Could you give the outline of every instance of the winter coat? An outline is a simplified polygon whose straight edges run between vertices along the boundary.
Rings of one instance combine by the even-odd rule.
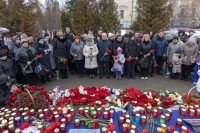
[[[192,65],[191,61],[194,61],[195,62],[199,52],[198,47],[199,46],[195,43],[194,43],[191,45],[190,46],[188,42],[182,46],[182,63],[185,65]]]
[[[21,47],[18,51],[17,50],[16,56],[15,58],[17,62],[18,62],[22,70],[23,70],[23,69],[27,64],[28,61],[32,61],[35,57],[37,53],[37,50],[36,52],[35,48],[29,46],[28,48]],[[35,70],[36,62],[38,61],[35,61],[30,65],[28,67],[24,72],[26,74],[30,74],[34,72]]]
[[[144,55],[148,54],[149,53],[150,53],[153,48],[152,42],[148,41],[149,42],[142,42],[139,46],[139,57],[145,59],[142,61],[140,65],[141,68],[146,68],[144,69],[150,68],[151,64],[151,57],[153,55],[152,53],[151,56],[148,56],[145,58],[144,57]]]
[[[11,50],[16,56],[17,51],[20,49],[21,45],[19,44],[13,44]]]
[[[113,44],[113,52],[115,56],[118,55],[117,50],[119,46],[122,50],[122,53],[125,53],[125,43],[122,41],[120,42],[116,40]]]
[[[98,51],[99,49],[98,57],[98,61],[107,62],[109,62],[111,57],[112,51],[112,45],[110,41],[108,40],[101,40],[97,43]],[[107,56],[106,56],[103,55],[106,53],[106,48],[110,50],[110,51]],[[101,61],[102,58],[104,59],[102,60]],[[104,56],[104,58],[102,57]]]
[[[200,71],[200,65],[196,63],[195,68],[194,66],[194,71],[192,77],[193,84],[195,82],[196,83],[197,82],[199,78],[199,77],[197,73],[199,69]]]
[[[73,41],[73,35],[74,37],[73,33],[68,33],[70,34],[64,33],[65,38],[72,43]]]
[[[121,74],[123,74],[123,68],[124,68],[125,58],[124,55],[122,54],[119,55],[119,59],[117,58],[116,60],[114,59],[114,64],[113,67],[111,69],[112,72],[121,71]],[[116,57],[118,57],[118,55]],[[115,58],[115,57],[114,57]]]
[[[93,69],[98,67],[97,62],[97,58],[98,52],[99,52],[96,44],[94,44],[94,41],[92,45],[85,44],[87,45],[84,46],[83,53],[84,57],[85,55],[85,68],[89,69]],[[92,54],[92,58],[88,57],[91,53]]]
[[[53,46],[54,54],[55,58],[56,66],[58,69],[66,69],[68,67],[68,63],[65,64],[61,63],[59,57],[62,57],[66,59],[69,59],[70,51],[70,47],[68,46],[70,46],[66,38],[65,37],[62,41],[59,37],[58,39],[56,39]]]
[[[47,44],[42,44],[38,43],[35,48],[36,48],[38,54],[41,55],[42,54],[43,55],[41,59],[40,57],[38,61],[41,63],[42,67],[43,65],[43,71],[50,70],[51,71],[52,70],[51,67],[50,59],[49,55],[50,53],[46,50],[50,48],[49,47]]]
[[[129,40],[127,44],[125,44],[125,51],[126,57],[132,56],[131,57],[133,58],[138,57],[138,45],[136,41],[134,40]]]
[[[80,43],[78,44],[74,43],[76,42],[72,43],[70,50],[70,53],[74,58],[77,53],[76,61],[77,60],[83,60],[84,58],[83,53],[80,51],[82,51],[84,47],[84,43],[80,41]]]
[[[166,54],[168,42],[167,41],[164,37],[162,38],[160,38],[157,34],[152,41],[153,46],[155,51],[155,56],[164,56],[162,55]]]
[[[180,57],[176,54],[174,54],[172,60],[173,69],[172,70],[173,73],[180,73],[181,71],[181,58],[178,58]]]
[[[182,46],[179,42],[174,46],[173,42],[172,42],[168,45],[167,50],[167,54],[166,54],[168,58],[168,62],[172,62],[173,55],[174,55],[177,50],[182,48]]]
[[[13,78],[17,77],[16,76],[17,70],[16,66],[13,61],[14,60],[12,60],[8,58],[5,60],[0,60],[0,74],[8,75],[9,76]]]
[[[51,66],[52,69],[55,69],[56,68],[55,59],[53,51],[53,46],[50,44],[48,44],[50,52],[49,55]]]

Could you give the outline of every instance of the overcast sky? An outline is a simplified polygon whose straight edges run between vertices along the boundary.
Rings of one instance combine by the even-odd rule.
[[[64,4],[66,0],[58,0],[60,4],[61,3]],[[37,0],[44,4],[46,0]]]

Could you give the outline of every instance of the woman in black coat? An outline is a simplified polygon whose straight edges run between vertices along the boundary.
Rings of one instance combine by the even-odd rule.
[[[42,53],[42,58],[39,58],[39,62],[41,63],[42,67],[42,71],[40,73],[42,83],[45,83],[45,76],[47,80],[48,81],[50,82],[51,81],[49,77],[50,74],[52,70],[51,67],[50,59],[49,56],[50,52],[49,47],[48,45],[44,43],[44,41],[43,37],[38,37],[37,40],[37,44],[35,48],[36,48],[38,54],[41,55]]]
[[[62,32],[59,32],[58,35],[58,39],[56,39],[53,45],[54,47],[54,51],[56,64],[56,68],[59,69],[60,72],[63,79],[66,78],[68,78],[67,70],[68,66],[68,61],[64,63],[60,60],[60,58],[64,58],[68,60],[69,60],[70,46],[70,45]]]
[[[151,60],[153,53],[151,53],[151,51],[153,48],[153,46],[150,40],[150,36],[147,34],[145,34],[143,38],[143,40],[139,47],[139,56],[142,62],[140,63],[141,73],[141,79],[148,79],[149,68],[151,67]]]

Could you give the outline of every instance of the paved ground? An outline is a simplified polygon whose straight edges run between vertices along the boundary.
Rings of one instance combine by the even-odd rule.
[[[60,86],[61,89],[64,90],[68,88],[73,88],[81,86],[79,85],[92,87],[95,86],[95,87],[102,86],[106,86],[115,88],[119,88],[124,89],[130,87],[134,87],[139,89],[144,90],[152,89],[165,91],[166,90],[172,91],[176,91],[180,93],[181,94],[186,93],[188,92],[190,88],[194,86],[191,81],[191,78],[189,82],[181,81],[180,80],[176,82],[170,80],[164,76],[156,75],[152,78],[150,78],[147,80],[142,80],[137,76],[138,77],[134,80],[129,80],[126,78],[121,79],[123,80],[115,80],[112,76],[111,79],[106,79],[106,77],[102,78],[104,79],[100,79],[97,77],[94,79],[89,79],[87,75],[83,78],[78,78],[78,76],[69,74],[69,78],[67,79],[61,79],[61,77],[58,81],[55,77],[52,79],[52,82],[44,84],[39,84],[39,86],[41,86],[45,88],[45,89],[49,91],[53,89],[54,86]],[[192,92],[196,92],[196,89],[195,91]]]

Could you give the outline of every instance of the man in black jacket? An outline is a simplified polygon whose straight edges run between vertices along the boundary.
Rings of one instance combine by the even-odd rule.
[[[6,75],[0,75],[0,108],[5,106],[6,104],[6,102],[8,99],[12,94],[15,90],[17,90],[16,81],[14,79],[10,79],[10,77]]]

